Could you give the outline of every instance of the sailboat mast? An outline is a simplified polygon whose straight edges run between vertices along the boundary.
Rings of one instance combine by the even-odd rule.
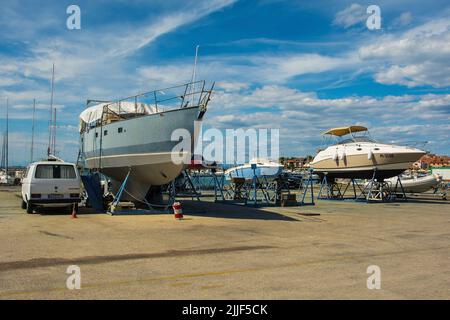
[[[52,150],[54,125],[53,120],[54,116],[53,115],[54,112],[53,107],[53,102],[54,82],[54,75],[55,65],[53,62],[52,70],[51,89],[50,109],[50,113],[49,130],[48,150],[47,153],[49,155],[55,152]]]
[[[8,152],[9,146],[9,123],[9,102],[7,97],[6,100],[6,125],[5,148],[5,170],[6,178],[8,178],[8,169],[9,165],[8,160],[9,156]]]
[[[194,103],[195,84],[194,84],[196,77],[196,70],[198,57],[198,53],[199,45],[197,45],[196,48],[195,52],[195,56],[193,70],[191,82],[191,95],[190,100],[192,101],[191,105],[195,104]]]
[[[53,136],[52,138],[53,142],[52,146],[53,154],[56,155],[56,132],[57,128],[56,123],[56,116],[57,110],[58,109],[54,108],[53,113],[54,113],[53,128]]]
[[[35,99],[33,99],[33,109],[32,126],[32,133],[31,142],[30,159],[30,163],[34,162],[33,161],[34,143],[35,124],[35,111],[36,107],[35,103]]]
[[[5,162],[5,147],[6,139],[5,141],[6,132],[3,132],[2,137],[2,147],[1,158],[1,162],[0,167],[4,169],[6,169]]]

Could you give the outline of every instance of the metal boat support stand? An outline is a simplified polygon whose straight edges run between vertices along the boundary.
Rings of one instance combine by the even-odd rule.
[[[225,188],[225,175],[217,175],[217,173],[216,169],[212,169],[211,171],[214,184],[214,198],[215,202],[228,201],[232,200],[234,197],[232,193],[231,193],[229,189]]]
[[[336,182],[334,178],[329,180],[327,177],[327,173],[324,173],[324,176],[321,182],[319,191],[316,199],[331,200],[340,200],[353,199],[357,199],[357,193],[356,189],[358,189],[362,192],[363,191],[359,185],[359,184],[355,182],[355,179],[346,180],[347,183],[340,183]],[[345,197],[346,193],[350,186],[352,187],[353,193],[353,197]]]
[[[252,180],[249,181],[242,177],[232,178],[229,186],[225,187],[225,175],[218,176],[215,170],[212,171],[214,182],[214,192],[215,202],[221,202],[229,204],[233,204],[257,206],[261,204],[268,206],[275,204],[277,198],[275,193],[276,189],[276,185],[272,182],[267,181],[266,177],[259,178],[256,174],[256,164],[252,164],[253,176]]]
[[[450,183],[448,183],[441,181],[440,185],[434,188],[433,189],[433,196],[436,196],[443,200],[447,200],[447,193],[450,188]]]
[[[211,168],[207,173],[202,173],[195,171],[191,172],[190,176],[191,180],[195,187],[195,190],[201,194],[202,191],[214,190],[215,177],[216,175],[212,173],[213,170],[217,170],[215,168]]]
[[[183,197],[190,197],[193,201],[195,197],[199,202],[200,200],[201,193],[198,192],[195,186],[190,174],[187,170],[183,170],[182,174],[180,179],[176,178],[176,182],[180,182],[175,184],[176,190],[176,196]]]
[[[356,201],[377,202],[390,202],[398,200],[407,201],[407,199],[401,180],[399,176],[397,176],[396,182],[394,187],[391,186],[390,183],[383,180],[378,181],[376,178],[376,167],[375,169],[372,178],[367,182],[359,195],[357,196]],[[400,197],[397,196],[400,195]]]
[[[301,201],[299,201],[299,204],[302,205],[315,205],[314,199],[313,182],[312,173],[313,175],[313,170],[310,169],[309,171],[308,178],[306,182],[307,183],[303,183],[303,180],[301,185],[303,189],[303,193],[301,195]],[[308,188],[310,191],[310,197],[311,199],[309,203],[305,202],[305,199],[308,192]]]
[[[126,176],[112,202],[109,207],[107,213],[111,215],[134,215],[158,213],[168,213],[172,205],[175,201],[175,182],[173,181],[167,185],[167,191],[169,198],[166,204],[152,204],[148,202],[145,198],[143,200],[139,200],[129,193],[126,190],[127,183],[131,172],[131,167]],[[148,209],[142,209],[136,208],[132,202],[121,202],[121,198],[124,192],[125,192],[136,200],[146,205]]]
[[[245,201],[245,205],[251,204],[256,207],[259,203],[263,203],[267,205],[273,204],[274,197],[269,196],[269,191],[273,191],[273,185],[268,182],[264,175],[261,182],[256,173],[257,164],[252,163],[251,168],[253,171],[253,176],[251,185],[246,187],[247,195]],[[263,198],[258,198],[258,188],[261,192]],[[276,194],[275,199],[276,201]]]
[[[117,213],[116,213],[116,209],[119,204],[123,193],[126,187],[127,182],[130,174],[131,172],[131,168],[130,168],[116,195],[115,195],[113,200],[109,207],[108,212],[109,214],[113,215],[118,213],[120,214],[120,212],[118,210]]]
[[[219,177],[214,174],[215,188],[215,202],[222,202],[228,204],[236,204],[256,207],[261,206],[278,206],[282,204],[282,194],[290,194],[290,192],[287,181],[280,178],[269,181],[266,176],[259,177],[256,173],[256,164],[252,164],[253,176],[251,180],[247,180],[241,177],[231,179],[231,184],[226,188],[224,184],[224,176]],[[311,174],[300,195],[301,197],[301,202],[294,201],[294,205],[314,205],[313,192],[313,183],[312,176]],[[311,192],[311,202],[309,203],[305,200],[308,192]]]

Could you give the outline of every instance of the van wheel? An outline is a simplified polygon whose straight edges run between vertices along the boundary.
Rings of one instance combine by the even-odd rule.
[[[22,209],[26,209],[27,205],[25,201],[22,199],[21,206]]]
[[[26,204],[26,210],[27,214],[32,214],[33,212],[34,207],[28,202]]]

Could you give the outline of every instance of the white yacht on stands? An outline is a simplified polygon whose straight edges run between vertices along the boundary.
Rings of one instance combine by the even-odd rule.
[[[375,178],[381,180],[399,175],[427,153],[422,150],[405,146],[381,143],[376,141],[371,138],[367,128],[362,126],[349,126],[330,129],[322,134],[335,137],[339,139],[338,143],[334,144],[319,152],[311,163],[315,173],[319,174],[322,178],[325,174],[330,178],[369,179]],[[349,138],[343,140],[344,136]]]
[[[128,194],[141,198],[145,196],[151,186],[158,186],[169,183],[177,177],[191,158],[190,150],[185,150],[178,152],[173,149],[180,141],[174,141],[172,135],[175,130],[183,130],[189,133],[191,137],[192,149],[197,137],[194,131],[195,123],[203,120],[213,87],[206,89],[204,81],[198,81],[179,86],[148,92],[117,101],[89,103],[89,107],[80,114],[80,153],[84,168],[99,171],[110,178],[114,192],[118,189],[121,183],[127,178],[127,194],[123,197],[128,198]],[[174,155],[178,157],[182,154],[183,163],[176,163],[172,160]]]

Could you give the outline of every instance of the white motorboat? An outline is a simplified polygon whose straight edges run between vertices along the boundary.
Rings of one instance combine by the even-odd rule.
[[[415,162],[427,153],[422,150],[415,148],[390,144],[380,143],[371,138],[367,128],[363,126],[349,126],[330,129],[322,135],[336,137],[339,141],[323,150],[318,153],[311,163],[315,173],[319,174],[322,178],[325,174],[330,178],[370,179],[375,178],[379,180],[397,176],[407,169]],[[349,137],[343,140],[344,135]]]
[[[264,177],[270,179],[277,177],[281,173],[283,169],[283,165],[277,162],[268,159],[260,158],[254,158],[246,164],[233,167],[225,171],[225,176],[227,180],[231,180],[233,178],[244,178],[247,180],[251,180],[255,175],[259,178]]]

